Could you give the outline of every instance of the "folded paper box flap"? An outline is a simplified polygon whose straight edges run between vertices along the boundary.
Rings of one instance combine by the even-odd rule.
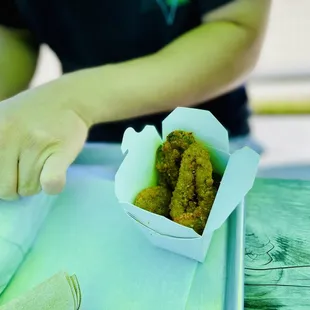
[[[246,195],[253,185],[257,171],[259,160],[259,155],[251,149],[247,147],[244,147],[231,155],[224,174],[209,216],[204,234],[214,231],[222,226],[222,225]]]
[[[138,133],[131,128],[129,128],[125,131],[122,144],[122,152],[124,153],[128,152],[115,176],[115,192],[118,199],[123,202],[133,202],[137,194],[144,188],[156,185],[156,171],[155,167],[156,153],[157,149],[162,142],[160,137],[155,127],[153,126],[146,126],[142,132]]]
[[[131,128],[127,129],[124,135],[122,146],[123,153],[128,152],[115,177],[115,194],[129,215],[138,222],[161,235],[177,238],[206,238],[215,230],[219,228],[242,200],[253,183],[257,168],[259,156],[253,151],[247,148],[230,155],[228,151],[229,144],[227,131],[210,112],[202,110],[186,108],[176,108],[163,122],[163,130],[164,140],[169,133],[175,130],[182,130],[194,133],[195,138],[206,146],[210,153],[211,162],[215,171],[223,175],[222,181],[208,221],[203,236],[198,235],[193,229],[178,224],[166,218],[141,209],[133,205],[136,195],[145,188],[156,185],[157,175],[155,164],[157,149],[163,142],[154,126],[146,126],[142,132],[138,133]]]

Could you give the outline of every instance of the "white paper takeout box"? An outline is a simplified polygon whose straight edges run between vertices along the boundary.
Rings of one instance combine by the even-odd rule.
[[[123,153],[128,152],[121,165],[115,177],[115,190],[117,198],[124,208],[127,214],[142,231],[154,245],[201,262],[205,259],[214,231],[220,228],[251,188],[255,178],[259,161],[259,155],[248,147],[243,148],[230,155],[228,135],[227,131],[213,115],[207,111],[189,108],[176,108],[163,122],[163,141],[154,126],[146,126],[143,131],[139,133],[135,132],[133,128],[129,128],[125,131],[122,144]],[[157,149],[165,140],[168,134],[175,130],[181,130],[193,133],[195,138],[206,146],[210,154],[213,170],[223,177],[202,236],[198,234],[192,229],[176,223],[162,216],[154,214],[133,205],[135,198],[140,191],[148,187],[156,185],[157,177],[155,162]]]

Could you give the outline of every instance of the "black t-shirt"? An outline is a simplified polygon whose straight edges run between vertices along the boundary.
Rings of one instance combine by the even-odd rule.
[[[154,53],[182,34],[200,24],[202,15],[230,1],[228,0],[90,0],[86,1],[78,0],[55,0],[51,1],[33,0],[3,0],[0,9],[0,24],[18,28],[27,28],[32,32],[39,44],[44,43],[49,45],[59,58],[64,72],[71,72],[79,69],[124,61]],[[236,90],[208,102],[199,105],[195,108],[210,110],[227,129],[231,137],[249,133],[247,98],[245,87]],[[130,126],[139,131],[147,124],[154,124],[161,132],[161,122],[169,112],[146,116],[123,121],[96,125],[90,131],[88,141],[120,142],[125,129]]]

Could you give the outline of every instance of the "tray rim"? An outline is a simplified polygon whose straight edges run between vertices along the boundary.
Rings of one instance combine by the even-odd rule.
[[[234,211],[230,216],[228,222],[227,240],[228,240],[227,252],[226,275],[226,284],[224,302],[224,310],[244,310],[244,264],[245,242],[245,203],[243,199]]]

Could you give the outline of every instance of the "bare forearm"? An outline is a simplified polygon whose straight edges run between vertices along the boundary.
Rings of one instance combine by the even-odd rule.
[[[207,16],[206,23],[180,37],[155,54],[122,63],[85,70],[75,73],[75,84],[74,89],[81,88],[87,96],[86,100],[87,104],[83,106],[83,94],[79,99],[83,108],[81,113],[87,116],[87,123],[109,122],[170,110],[178,106],[190,106],[220,95],[235,87],[242,82],[256,64],[261,47],[269,9],[270,0],[237,0],[236,2]],[[257,16],[252,14],[257,11]]]
[[[251,32],[239,26],[226,22],[202,26],[180,38],[161,51],[153,55],[123,63],[79,72],[82,87],[83,82],[88,83],[84,87],[93,89],[91,96],[87,98],[88,108],[95,112],[91,117],[94,123],[119,120],[173,109],[177,106],[190,106],[219,95],[227,91],[237,85],[253,67],[256,59],[255,40],[251,38]],[[108,105],[108,109],[104,108]]]
[[[129,62],[117,65],[110,69],[115,72],[115,84],[119,91],[120,101],[128,103],[123,107],[128,106],[128,113],[151,113],[170,109],[178,106],[189,106],[210,99],[223,93],[241,83],[254,66],[259,52],[255,45],[256,41],[252,33],[243,27],[227,22],[219,22],[201,26],[178,39],[156,54]],[[134,106],[137,112],[130,112]]]
[[[238,0],[231,4],[206,16],[206,23],[183,35],[155,54],[121,63],[83,70],[64,76],[62,86],[64,91],[71,93],[69,100],[88,124],[115,121],[170,110],[178,106],[190,106],[223,94],[241,83],[254,66],[260,51],[267,18],[270,0]]]
[[[38,48],[31,44],[28,34],[22,31],[11,30],[0,26],[0,101],[12,96],[27,88],[33,76],[36,66],[38,52]]]

